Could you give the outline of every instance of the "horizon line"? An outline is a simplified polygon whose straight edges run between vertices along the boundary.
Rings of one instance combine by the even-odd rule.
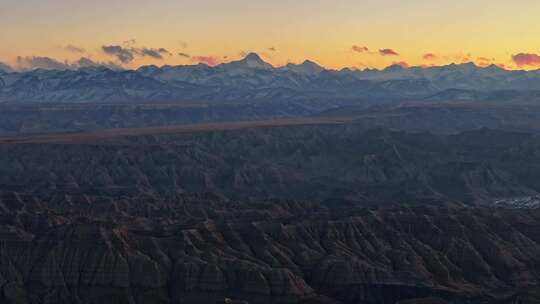
[[[6,72],[11,73],[17,73],[34,71],[39,70],[63,71],[70,70],[78,70],[88,68],[105,68],[111,70],[136,71],[146,67],[155,67],[159,68],[170,67],[182,67],[205,66],[213,68],[233,63],[243,62],[254,56],[263,63],[269,65],[274,69],[281,69],[286,68],[291,65],[297,66],[309,63],[316,65],[326,71],[342,71],[347,70],[363,72],[383,72],[389,68],[396,67],[407,70],[414,69],[426,69],[453,66],[473,65],[477,68],[486,69],[494,67],[509,72],[532,72],[539,71],[540,67],[535,69],[529,69],[517,68],[513,69],[505,65],[492,63],[488,65],[480,65],[473,61],[461,62],[454,61],[447,64],[435,65],[437,64],[425,65],[409,65],[404,62],[395,62],[383,68],[372,68],[344,67],[339,69],[326,67],[310,59],[306,59],[299,63],[294,63],[290,62],[283,65],[275,65],[266,61],[256,52],[251,52],[246,55],[238,59],[223,62],[213,65],[203,62],[199,62],[191,64],[179,64],[175,65],[165,64],[161,65],[151,64],[141,65],[135,68],[124,67],[120,64],[112,62],[95,62],[91,59],[87,57],[80,57],[78,61],[55,61],[65,66],[65,68],[27,68],[15,67],[0,61],[0,72],[3,63],[8,69]],[[80,60],[87,60],[93,63],[87,66],[83,66],[77,65]],[[47,58],[53,60],[57,60],[52,58],[46,57],[33,56],[33,58]]]

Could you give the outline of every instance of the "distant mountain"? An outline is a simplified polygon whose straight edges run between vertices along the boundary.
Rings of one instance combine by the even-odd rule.
[[[0,74],[5,73],[13,72],[13,69],[8,65],[4,63],[0,62]]]
[[[218,66],[218,67],[228,71],[243,70],[248,70],[252,69],[259,70],[272,70],[273,66],[263,61],[259,55],[255,53],[250,53],[243,59],[238,61],[234,61],[229,63],[225,63]]]
[[[174,95],[179,90],[153,78],[147,77],[135,71],[115,71],[105,68],[85,68],[74,71],[68,70],[63,71],[53,70],[36,70],[29,72],[12,74],[5,78],[6,84],[3,88],[0,97],[3,101],[18,102],[73,102],[96,101],[102,100],[109,101],[136,100],[147,99],[168,98]]]
[[[325,69],[314,62],[307,60],[300,64],[294,64],[290,63],[286,65],[287,66],[283,69],[290,71],[305,75],[315,76],[321,73],[321,72]]]
[[[0,72],[0,102],[97,102],[162,101],[175,102],[184,101],[243,102],[303,100],[307,103],[324,99],[329,105],[337,101],[355,102],[368,100],[372,102],[410,100],[475,100],[489,96],[495,91],[505,91],[504,98],[514,98],[530,91],[540,91],[540,71],[508,71],[495,66],[479,67],[471,63],[424,68],[420,67],[405,68],[399,65],[393,65],[383,70],[328,70],[309,60],[299,64],[288,64],[282,67],[274,67],[254,53],[250,53],[244,59],[221,64],[213,67],[204,64],[172,66],[145,66],[135,70],[113,70],[103,67],[88,67],[75,70],[39,70],[11,73],[4,67],[4,72]]]

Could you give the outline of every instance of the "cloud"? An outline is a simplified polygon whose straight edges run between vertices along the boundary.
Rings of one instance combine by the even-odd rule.
[[[427,53],[423,55],[423,59],[426,60],[434,60],[438,59],[438,56],[432,53]]]
[[[473,57],[471,53],[466,53],[468,54],[457,54],[454,58],[459,61],[457,62],[465,63],[472,62],[472,57]]]
[[[65,50],[72,53],[81,54],[85,52],[85,49],[71,44],[69,44],[65,46],[64,49]]]
[[[123,68],[122,67],[112,62],[96,62],[91,59],[87,57],[81,57],[81,58],[70,65],[73,68],[77,68],[98,67],[104,67],[115,70],[120,70]]]
[[[489,58],[485,57],[478,57],[477,59],[476,57],[476,62],[477,62],[479,66],[489,66],[492,62],[493,60]]]
[[[122,64],[127,64],[133,61],[137,56],[142,57],[150,57],[156,59],[162,60],[164,55],[172,55],[167,49],[163,48],[144,48],[146,47],[138,48],[133,47],[129,48],[123,47],[119,45],[110,45],[108,46],[102,46],[102,51],[107,55],[116,57]]]
[[[17,67],[22,70],[35,69],[59,70],[71,69],[70,68],[69,64],[61,62],[55,59],[47,57],[34,56],[30,57],[25,57],[17,56]]]
[[[47,57],[31,56],[27,57],[23,57],[19,56],[17,59],[17,70],[31,70],[35,69],[56,70],[75,70],[80,68],[91,67],[99,67],[101,66],[117,70],[123,68],[118,65],[112,62],[96,62],[91,59],[87,57],[82,57],[74,62],[70,62],[66,61],[62,62],[53,58]]]
[[[270,47],[269,46],[268,51],[275,52],[278,50],[274,47]]]
[[[202,63],[206,64],[210,66],[214,66],[220,63],[220,61],[218,57],[216,56],[193,56],[190,61],[198,63]]]
[[[540,55],[531,53],[518,53],[520,54],[512,55],[512,59],[517,66],[520,67],[528,66],[535,67],[540,67]]]
[[[111,45],[107,46],[102,46],[102,51],[106,54],[111,56],[115,56],[121,63],[125,64],[129,63],[134,60],[134,52],[130,49],[124,48],[118,45]]]
[[[178,55],[185,58],[189,58],[192,57],[188,54],[187,53],[179,52]]]
[[[81,67],[92,67],[97,65],[96,63],[89,58],[85,57],[82,57],[75,63]]]
[[[143,48],[139,49],[132,49],[132,51],[143,57],[146,56],[151,57],[157,59],[163,59],[163,55],[169,55],[170,57],[171,53],[169,51],[164,48],[152,49],[146,48]]]
[[[369,52],[369,49],[367,47],[363,46],[353,45],[351,49],[352,51],[360,53],[364,53]]]
[[[259,55],[267,59],[271,59],[273,58],[272,54],[265,52],[260,52]]]
[[[380,49],[379,52],[380,55],[383,56],[399,56],[399,54],[395,51],[391,49]]]

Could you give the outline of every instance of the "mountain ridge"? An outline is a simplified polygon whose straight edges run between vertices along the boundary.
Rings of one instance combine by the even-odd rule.
[[[65,70],[49,70],[39,69],[22,72],[3,72],[0,76],[0,102],[103,102],[126,101],[261,101],[290,100],[301,99],[308,103],[314,99],[334,100],[339,99],[369,99],[374,101],[411,99],[420,100],[426,99],[448,90],[468,90],[480,92],[492,92],[502,90],[529,91],[540,90],[540,70],[532,71],[508,71],[495,66],[479,67],[472,63],[454,64],[437,67],[406,67],[394,65],[382,70],[358,70],[346,69],[338,70],[326,69],[313,61],[307,60],[300,64],[291,64],[281,67],[275,67],[265,61],[255,53],[250,53],[244,59],[221,64],[214,67],[203,64],[168,66],[144,66],[134,70],[115,70],[105,67],[89,67]]]

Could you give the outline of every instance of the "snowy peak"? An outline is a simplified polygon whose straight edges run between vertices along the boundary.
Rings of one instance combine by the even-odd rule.
[[[387,67],[382,71],[386,72],[396,72],[401,71],[405,69],[402,65],[397,64],[393,64]]]
[[[256,53],[250,52],[243,60],[247,62],[260,63],[264,63],[264,62],[260,56]]]
[[[477,66],[473,63],[472,62],[468,62],[468,63],[457,64],[453,63],[449,65],[441,67],[446,70],[455,72],[468,73],[475,72],[481,69],[481,68]]]
[[[288,70],[307,75],[317,75],[322,72],[324,68],[314,62],[309,60],[305,60],[302,64],[293,64],[289,63],[286,67]]]
[[[327,70],[311,60],[275,68],[255,53],[250,53],[245,58],[216,66],[203,65],[147,66],[134,70],[121,71],[99,66],[65,70],[37,70],[8,73],[0,72],[0,102],[7,101],[45,102],[50,101],[80,102],[85,101],[155,100],[182,101],[187,99],[216,100],[233,100],[278,99],[285,100],[294,96],[326,97],[331,96],[349,98],[397,99],[462,100],[482,100],[486,95],[479,95],[475,92],[488,92],[506,90],[504,94],[495,94],[497,100],[516,98],[524,95],[517,91],[540,91],[540,71],[508,71],[496,66],[480,67],[471,63],[432,67],[405,67],[394,65],[382,70]]]
[[[258,54],[254,53],[249,53],[244,59],[224,64],[222,64],[223,67],[228,68],[234,68],[261,69],[268,70],[273,69],[273,66],[263,60],[262,59]]]
[[[300,66],[307,68],[316,69],[321,71],[324,69],[321,66],[314,62],[309,60],[305,60]]]
[[[495,74],[503,74],[507,71],[505,70],[499,66],[495,65],[496,64],[492,64],[488,66],[484,68],[483,67],[484,71]]]

